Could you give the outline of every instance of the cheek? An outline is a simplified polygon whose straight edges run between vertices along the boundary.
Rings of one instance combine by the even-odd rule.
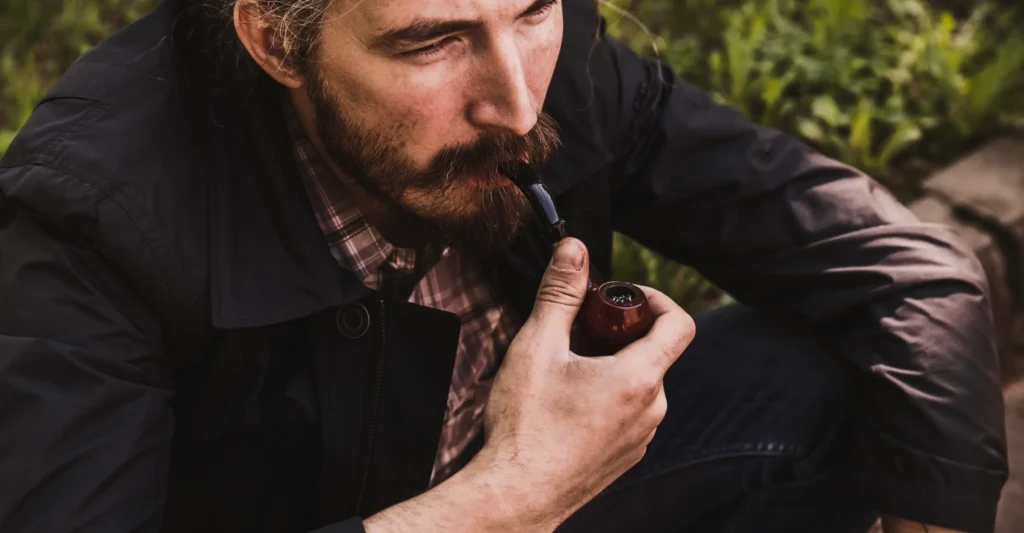
[[[558,19],[555,23],[551,32],[542,39],[537,40],[539,44],[529,49],[527,56],[524,61],[525,75],[529,86],[539,106],[543,106],[554,72],[560,53],[563,36],[561,15],[559,11]]]
[[[454,125],[461,112],[460,104],[452,91],[428,84],[396,83],[394,77],[389,79],[367,77],[360,83],[344,84],[342,112],[352,119],[362,124],[388,133],[389,139],[396,150],[418,167],[425,167],[448,139],[452,137]],[[354,75],[346,79],[356,79]]]
[[[426,91],[400,91],[384,97],[387,104],[385,112],[390,121],[401,124],[402,138],[398,140],[400,144],[397,148],[417,166],[422,168],[428,165],[433,157],[449,142],[465,137],[459,127],[463,113],[463,103],[454,91],[443,89]]]

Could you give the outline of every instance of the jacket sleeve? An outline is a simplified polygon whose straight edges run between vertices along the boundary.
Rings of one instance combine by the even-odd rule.
[[[3,533],[70,532],[91,533],[160,532],[167,482],[174,419],[170,402],[174,394],[173,376],[161,347],[165,344],[159,322],[117,273],[78,232],[17,207],[0,192],[0,529]],[[363,533],[362,519],[356,517],[321,528],[316,533]]]
[[[863,173],[820,155],[786,134],[751,124],[735,110],[721,105],[674,76],[664,65],[636,55],[621,44],[605,36],[596,59],[611,62],[618,73],[616,155],[619,177],[613,186],[613,227],[672,259],[692,266],[744,304],[790,315],[813,327],[860,370],[854,409],[853,465],[859,495],[878,512],[971,532],[992,532],[997,503],[1007,472],[1002,396],[987,283],[979,262],[949,228],[920,222],[882,187]]]
[[[6,533],[49,532],[95,532],[158,531],[164,498],[173,421],[169,403],[173,390],[168,369],[162,361],[160,329],[150,314],[87,243],[54,226],[39,222],[26,210],[11,216],[13,202],[8,204],[0,230],[0,478],[0,530]]]

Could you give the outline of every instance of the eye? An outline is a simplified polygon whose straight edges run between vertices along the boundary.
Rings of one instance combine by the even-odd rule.
[[[538,20],[543,18],[550,13],[554,6],[558,4],[560,0],[545,0],[545,1],[534,6],[534,8],[528,12],[524,13],[523,18],[531,20]]]
[[[444,52],[446,48],[454,44],[459,39],[455,37],[451,37],[432,43],[426,46],[400,54],[405,57],[416,58],[430,58]]]

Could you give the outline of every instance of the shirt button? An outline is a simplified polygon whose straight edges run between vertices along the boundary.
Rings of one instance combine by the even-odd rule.
[[[370,315],[366,307],[357,301],[339,309],[336,316],[336,322],[339,332],[344,336],[351,339],[358,339],[364,336],[370,328]]]

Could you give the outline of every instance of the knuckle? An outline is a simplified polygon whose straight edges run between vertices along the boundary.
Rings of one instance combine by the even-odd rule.
[[[571,280],[565,279],[559,277],[555,277],[547,280],[540,288],[537,295],[537,304],[544,304],[560,306],[574,306],[580,299],[578,292]]]
[[[633,375],[626,389],[626,396],[630,401],[648,404],[652,401],[660,389],[660,378],[652,372],[638,372]]]
[[[681,311],[673,314],[672,326],[669,330],[670,337],[664,345],[667,357],[675,357],[681,354],[688,346],[694,337],[696,327],[693,318],[687,313]]]
[[[667,398],[662,390],[659,394],[657,399],[652,407],[651,412],[652,416],[656,422],[656,424],[660,424],[664,419],[667,414],[668,408]]]
[[[643,439],[640,443],[640,445],[645,447],[649,447],[654,440],[657,433],[657,428],[654,428],[645,435],[644,434]]]
[[[647,445],[640,445],[633,453],[631,459],[632,466],[634,466],[642,461],[647,452]]]
[[[688,345],[694,338],[696,333],[696,324],[692,316],[684,311],[681,311],[681,319],[680,330],[683,336],[683,342]]]

